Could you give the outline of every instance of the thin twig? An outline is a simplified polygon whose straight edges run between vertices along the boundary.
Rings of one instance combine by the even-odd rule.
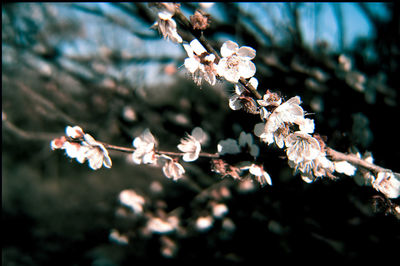
[[[103,142],[97,141],[100,143],[107,149],[117,151],[123,152],[130,153],[134,152],[136,150],[135,148],[131,148],[114,145]],[[163,151],[157,150],[156,153],[161,154],[175,156],[182,156],[186,153],[180,152]],[[203,153],[199,153],[199,157],[215,158],[219,158],[219,154],[217,153],[207,153],[201,152]]]

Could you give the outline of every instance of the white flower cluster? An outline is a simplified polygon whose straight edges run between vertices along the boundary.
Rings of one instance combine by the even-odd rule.
[[[311,135],[314,131],[314,121],[304,117],[304,111],[300,105],[301,101],[299,96],[293,97],[283,103],[277,95],[267,91],[262,100],[258,100],[258,104],[262,106],[260,114],[262,119],[267,122],[261,123],[255,125],[254,132],[261,140],[269,144],[275,143],[280,148],[286,147],[286,152],[290,166],[301,173],[303,180],[307,182],[313,182],[316,178],[331,174],[335,169],[334,164],[326,158],[326,153],[321,147],[319,141]],[[297,126],[298,130],[293,132],[292,130],[293,126]]]
[[[90,135],[84,133],[82,129],[78,126],[70,127],[72,126],[67,126],[65,131],[66,135],[51,141],[51,146],[52,150],[59,149],[65,150],[67,156],[71,158],[75,158],[79,163],[83,163],[87,160],[90,167],[94,170],[101,168],[104,164],[104,167],[111,168],[112,162],[110,158],[107,150],[104,145],[98,142]]]
[[[255,57],[256,52],[253,48],[245,46],[239,48],[237,43],[230,41],[226,41],[221,48],[221,58],[217,65],[215,63],[216,55],[208,53],[206,49],[201,44],[196,38],[188,44],[182,44],[189,57],[185,59],[184,65],[192,75],[197,85],[201,84],[202,79],[205,79],[210,85],[215,85],[216,81],[216,75],[223,77],[228,81],[234,83],[238,83],[240,78],[249,78],[253,77],[256,71],[254,63],[250,61]]]
[[[173,158],[165,154],[157,154],[156,149],[158,142],[152,134],[149,129],[146,129],[140,136],[135,138],[133,142],[133,145],[136,149],[132,155],[133,162],[137,164],[150,164],[161,167],[165,176],[175,181],[182,177],[185,171],[182,165],[178,162],[177,158]],[[207,141],[207,134],[199,127],[197,127],[192,130],[192,135],[187,134],[186,138],[181,138],[181,142],[177,148],[183,152],[183,160],[187,162],[191,162],[198,159],[201,149],[201,145]]]

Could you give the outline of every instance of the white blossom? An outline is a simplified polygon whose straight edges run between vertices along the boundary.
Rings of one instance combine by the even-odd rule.
[[[299,126],[300,131],[303,131],[301,132],[312,134],[314,131],[315,126],[314,121],[313,119],[304,118],[297,121],[296,122]]]
[[[96,170],[103,166],[109,168],[112,166],[112,162],[107,150],[104,145],[97,141],[90,135],[84,133],[82,129],[78,126],[70,127],[72,126],[67,126],[65,131],[67,137],[62,136],[51,141],[51,149],[63,149],[68,157],[76,159],[79,163],[83,163],[87,160],[91,169]]]
[[[272,93],[268,91],[266,94],[265,93],[262,100],[257,100],[257,103],[261,106],[267,107],[268,106],[277,106],[281,105],[282,101],[282,98],[277,95],[276,93]]]
[[[81,127],[77,126],[71,127],[72,126],[67,126],[65,130],[66,136],[67,136],[74,139],[81,138],[84,136],[84,133]]]
[[[334,163],[335,171],[339,173],[343,173],[347,175],[348,176],[353,176],[358,168],[355,167],[351,164],[346,161],[335,161]]]
[[[183,160],[187,162],[196,161],[199,156],[199,154],[201,150],[201,144],[205,142],[207,138],[207,137],[206,133],[199,127],[197,127],[192,130],[192,135],[187,135],[185,138],[181,139],[181,143],[178,145],[178,149],[185,153],[183,156]]]
[[[378,191],[379,191],[389,198],[396,198],[400,196],[400,175],[392,172],[390,171],[382,171],[377,174],[377,178],[372,182],[372,186]]]
[[[85,157],[88,161],[90,167],[94,170],[101,168],[103,164],[105,166],[103,167],[111,168],[112,164],[112,163],[107,150],[103,145],[95,140],[92,136],[88,134],[84,134],[84,142],[82,142]]]
[[[334,165],[331,161],[326,158],[326,154],[324,152],[320,152],[316,158],[312,160],[299,162],[297,164],[292,161],[288,161],[290,167],[294,168],[296,171],[300,172],[302,178],[305,182],[309,183],[314,182],[316,178],[325,176],[334,172]]]
[[[162,166],[162,170],[165,176],[175,181],[181,178],[185,172],[183,166],[170,157],[166,155],[162,155],[157,158],[157,164]]]
[[[189,44],[182,44],[187,53],[189,57],[185,59],[184,64],[185,66],[192,75],[194,80],[197,85],[201,84],[202,79],[205,79],[210,85],[215,85],[216,81],[216,64],[214,63],[215,59],[215,54],[208,54],[206,50],[197,39],[193,39]]]
[[[118,197],[120,203],[125,206],[129,208],[135,213],[142,213],[143,211],[143,206],[145,203],[145,199],[134,191],[135,190],[130,189],[126,189],[122,191],[121,191]]]
[[[318,141],[314,138],[308,134],[300,131],[298,131],[291,134],[285,139],[285,143],[287,147],[286,151],[288,159],[296,164],[305,161],[310,161],[315,159],[321,153],[321,149]]]
[[[140,136],[135,138],[133,142],[133,145],[136,149],[132,155],[132,160],[137,164],[151,164],[155,163],[157,158],[156,159],[155,149],[158,144],[157,140],[155,138],[151,133],[149,129],[145,129],[141,135]]]
[[[217,72],[219,76],[223,76],[227,80],[234,83],[237,83],[241,77],[245,78],[249,78],[255,75],[256,69],[254,63],[250,61],[256,56],[256,52],[252,47],[243,46],[239,48],[238,44],[232,41],[226,41],[221,48],[221,54],[222,58],[219,62],[217,68]]]
[[[264,186],[267,184],[271,186],[272,186],[272,182],[271,178],[268,173],[264,169],[261,165],[252,164],[250,167],[249,172],[256,177],[257,181],[262,185],[260,186]]]
[[[262,165],[251,164],[250,166],[244,166],[239,169],[244,170],[249,170],[250,174],[252,174],[260,184],[262,186],[266,185],[267,184],[272,185],[272,181],[268,173],[264,170]]]
[[[255,135],[261,138],[265,142],[269,144],[275,142],[279,148],[283,148],[284,144],[285,144],[284,139],[288,136],[289,130],[288,126],[293,123],[304,122],[304,112],[300,105],[301,101],[299,95],[291,98],[287,101],[280,105],[269,115],[266,123],[260,123],[255,125],[254,131]]]
[[[177,26],[175,21],[172,17],[174,16],[174,9],[173,4],[169,3],[163,3],[159,9],[158,10],[157,16],[157,20],[152,27],[157,27],[165,39],[169,39],[174,42],[178,43],[182,43],[182,41],[183,41],[181,37],[177,32]]]

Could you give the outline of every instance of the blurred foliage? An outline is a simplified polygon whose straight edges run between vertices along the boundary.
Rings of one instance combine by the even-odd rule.
[[[212,88],[205,84],[199,89],[182,66],[186,56],[182,48],[161,38],[156,30],[150,29],[156,15],[144,3],[10,3],[2,5],[2,213],[3,230],[2,261],[4,265],[123,265],[141,261],[161,261],[160,246],[161,236],[141,236],[135,225],[121,221],[116,214],[118,192],[130,187],[148,198],[150,209],[162,208],[166,213],[179,208],[182,222],[189,231],[186,237],[170,236],[179,248],[174,259],[179,261],[204,260],[238,263],[254,260],[334,258],[351,261],[372,257],[390,261],[395,257],[399,243],[398,219],[387,215],[374,189],[356,186],[354,180],[345,177],[335,182],[323,180],[310,185],[293,175],[277,149],[260,145],[266,159],[264,166],[273,179],[273,186],[242,193],[238,181],[222,179],[210,170],[210,162],[204,158],[193,164],[184,164],[188,174],[187,179],[176,183],[166,179],[158,168],[132,165],[126,155],[112,152],[113,168],[94,171],[67,158],[60,152],[51,152],[49,145],[51,139],[61,135],[66,125],[79,125],[98,140],[122,146],[130,146],[134,138],[148,127],[159,140],[161,149],[175,151],[180,138],[198,125],[210,134],[210,142],[204,151],[215,152],[218,141],[227,138],[237,138],[242,130],[250,133],[259,117],[229,110],[227,97],[235,90],[231,85],[220,82]],[[362,152],[371,150],[377,164],[398,172],[399,144],[395,118],[398,113],[399,89],[398,77],[400,57],[400,6],[396,3],[381,3],[389,15],[384,19],[376,15],[367,3],[355,3],[375,30],[372,36],[356,39],[354,47],[345,46],[342,40],[338,50],[331,49],[330,44],[317,36],[312,46],[305,43],[305,33],[301,26],[302,13],[313,12],[315,17],[321,16],[321,8],[303,9],[309,7],[302,3],[283,3],[278,7],[286,21],[279,21],[271,4],[254,4],[247,8],[238,3],[216,3],[212,8],[212,25],[204,34],[217,51],[226,38],[254,48],[258,51],[255,60],[260,93],[266,90],[280,91],[286,98],[300,94],[305,109],[316,121],[316,132],[326,136],[328,145],[344,152],[354,144]],[[210,231],[198,233],[190,225],[195,217],[207,212],[215,189],[222,186],[229,189],[231,196],[222,200],[229,208],[228,216],[235,225],[235,231],[223,232],[219,219]],[[118,226],[132,233],[132,244],[120,247],[108,240],[110,230]],[[345,31],[343,14],[336,8],[335,18],[340,36]],[[154,196],[149,188],[155,180],[163,186],[163,194]],[[198,3],[182,3],[182,9],[190,16],[198,7]],[[273,32],[260,21],[260,14],[273,22]]]

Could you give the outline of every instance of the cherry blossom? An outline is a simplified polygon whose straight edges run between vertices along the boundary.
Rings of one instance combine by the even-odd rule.
[[[82,142],[82,148],[84,152],[84,156],[88,161],[90,167],[94,170],[96,170],[102,167],[103,164],[106,168],[111,168],[112,164],[112,163],[107,150],[103,145],[95,140],[91,135],[87,134],[84,135],[84,140],[86,140]]]
[[[183,41],[181,37],[177,32],[177,26],[175,20],[171,17],[173,17],[175,12],[175,8],[174,4],[170,3],[163,3],[157,7],[158,11],[157,18],[157,20],[152,27],[157,27],[159,31],[163,36],[165,39],[169,39],[174,42],[178,43],[182,43],[182,41]]]
[[[178,145],[178,149],[185,153],[183,156],[183,160],[187,162],[191,162],[197,160],[199,156],[199,154],[201,150],[201,144],[205,142],[207,140],[207,136],[205,132],[199,127],[197,127],[192,130],[192,134],[191,135],[187,135],[185,138],[181,139],[181,143]]]
[[[77,126],[71,127],[72,126],[67,126],[65,130],[66,136],[67,136],[74,139],[81,138],[84,136],[84,133],[81,127]]]
[[[266,185],[267,184],[272,185],[272,181],[268,173],[264,170],[262,165],[250,164],[252,165],[248,166],[247,165],[240,168],[242,170],[249,170],[250,174],[252,174],[260,184],[262,186]]]
[[[314,138],[308,134],[300,131],[298,131],[291,134],[285,139],[285,143],[287,147],[286,151],[288,159],[296,164],[305,161],[310,161],[315,159],[321,153],[321,149],[318,141]]]
[[[282,98],[280,97],[275,93],[273,93],[269,91],[267,91],[264,95],[262,100],[257,100],[257,103],[261,106],[267,107],[268,106],[279,106],[282,102]]]
[[[162,170],[165,176],[175,181],[181,178],[185,172],[185,171],[182,165],[172,158],[166,155],[160,155],[157,159],[157,164],[161,166],[162,166]]]
[[[314,132],[315,127],[314,120],[312,119],[305,118],[303,119],[297,120],[296,123],[297,124],[299,125],[299,128],[301,132],[308,133],[310,134]]]
[[[241,77],[245,78],[249,78],[255,75],[256,70],[256,66],[250,61],[256,56],[256,52],[252,47],[243,46],[239,48],[238,44],[232,41],[226,41],[221,48],[221,54],[222,58],[219,62],[217,68],[217,72],[219,76],[223,76],[227,80],[233,83],[237,83]]]
[[[206,50],[197,39],[193,39],[190,44],[182,44],[187,53],[189,57],[185,59],[184,64],[185,66],[192,75],[194,80],[197,85],[201,84],[202,79],[205,79],[210,85],[215,85],[216,81],[216,64],[214,63],[215,59],[215,54],[209,54]]]
[[[378,173],[376,178],[372,183],[373,188],[382,193],[387,197],[390,198],[396,198],[400,196],[400,175],[394,173],[390,171],[383,171]]]
[[[142,134],[138,137],[134,138],[133,145],[136,149],[132,155],[132,160],[137,164],[152,164],[156,162],[156,156],[155,149],[158,144],[157,140],[155,138],[151,133],[149,129],[145,129]]]
[[[334,172],[334,165],[331,161],[326,158],[326,154],[324,152],[320,152],[315,159],[296,163],[292,161],[288,161],[290,167],[294,168],[296,172],[300,172],[301,176],[304,181],[308,183],[312,183],[316,178],[326,176]]]
[[[255,135],[261,138],[265,142],[269,144],[275,142],[279,148],[283,148],[285,139],[288,135],[289,131],[289,126],[294,123],[304,123],[304,112],[300,105],[301,101],[299,95],[291,98],[287,101],[280,105],[269,115],[266,123],[260,123],[255,125],[254,131]]]
[[[52,150],[57,149],[63,149],[68,157],[76,159],[79,163],[83,163],[87,160],[91,169],[96,170],[103,166],[107,168],[111,168],[112,162],[107,150],[102,143],[96,141],[91,135],[85,134],[83,130],[78,126],[70,127],[72,126],[67,126],[65,131],[67,136],[62,136],[51,141],[51,146]]]

